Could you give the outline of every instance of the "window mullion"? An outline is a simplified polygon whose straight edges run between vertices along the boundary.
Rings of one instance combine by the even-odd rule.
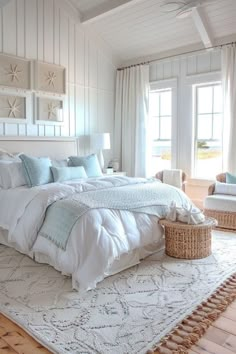
[[[161,139],[161,95],[159,92],[159,110],[158,114],[159,118],[159,139]]]
[[[214,134],[214,86],[212,86],[212,115],[211,130],[211,137],[213,140]]]

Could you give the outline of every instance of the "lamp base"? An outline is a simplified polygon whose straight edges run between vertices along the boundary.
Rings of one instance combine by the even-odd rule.
[[[102,151],[102,149],[100,149],[98,154],[98,158],[100,165],[102,172],[104,168],[104,159]]]

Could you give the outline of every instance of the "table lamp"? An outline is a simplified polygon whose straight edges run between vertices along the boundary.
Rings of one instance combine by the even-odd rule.
[[[91,136],[91,148],[94,150],[98,150],[98,157],[100,165],[102,170],[104,169],[104,159],[102,150],[110,149],[110,133],[96,133]]]

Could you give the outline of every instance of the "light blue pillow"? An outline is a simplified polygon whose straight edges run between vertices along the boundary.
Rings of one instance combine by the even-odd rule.
[[[28,186],[32,187],[53,182],[52,175],[50,168],[51,166],[51,162],[49,158],[45,157],[40,158],[32,157],[22,154],[19,156],[22,161],[24,175]]]
[[[83,178],[87,178],[87,175],[83,166],[77,166],[75,167],[51,167],[52,175],[53,173],[53,178],[54,182],[63,182],[63,181],[76,179]]]
[[[92,155],[82,157],[74,156],[70,156],[69,159],[71,165],[74,166],[83,166],[88,177],[99,177],[103,175],[102,172],[98,159],[96,154],[92,154]]]
[[[233,175],[227,172],[226,173],[226,183],[235,184],[236,184],[236,176]]]

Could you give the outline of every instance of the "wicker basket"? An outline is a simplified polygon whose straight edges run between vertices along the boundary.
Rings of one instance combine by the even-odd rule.
[[[184,259],[198,259],[206,257],[211,254],[211,232],[213,227],[217,225],[217,221],[212,218],[207,218],[203,223],[195,225],[189,225],[184,223],[178,222],[174,222],[167,220],[160,220],[159,223],[165,227],[165,248],[166,254],[172,257]]]
[[[206,209],[205,208],[204,213],[207,217],[211,217],[215,218],[218,222],[218,228],[221,228],[231,230],[236,230],[236,212],[223,211],[217,210]]]

